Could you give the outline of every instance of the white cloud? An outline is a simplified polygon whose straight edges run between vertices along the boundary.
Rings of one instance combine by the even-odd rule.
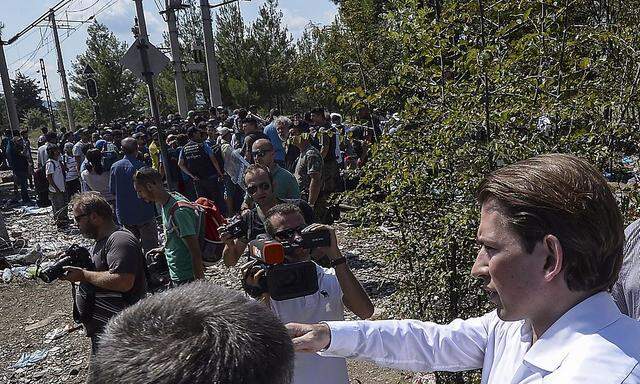
[[[291,33],[296,34],[304,29],[311,21],[310,19],[301,15],[295,13],[287,8],[281,8],[283,15],[283,21]]]

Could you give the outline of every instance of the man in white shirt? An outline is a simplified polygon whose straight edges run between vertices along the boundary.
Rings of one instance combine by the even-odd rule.
[[[299,244],[302,239],[301,231],[329,230],[331,237],[331,247],[317,248],[314,252],[325,253],[331,261],[332,268],[326,268],[316,265],[318,289],[314,294],[280,301],[273,299],[268,294],[263,294],[262,298],[283,323],[292,322],[313,322],[344,319],[344,305],[362,319],[368,318],[373,314],[374,308],[367,294],[348,266],[338,247],[334,229],[318,224],[307,227],[301,210],[294,204],[286,203],[275,206],[268,211],[264,219],[266,232],[273,239],[291,244]],[[314,354],[296,353],[293,384],[349,384],[345,358],[323,357]],[[310,261],[310,251],[296,246],[294,251],[286,255],[288,262]],[[257,280],[264,270],[260,270],[252,278],[248,278],[248,285],[255,286]]]
[[[478,318],[454,321],[447,325],[411,320],[368,322],[328,322],[324,324],[287,324],[297,351],[317,352],[324,349],[323,355],[368,359],[385,366],[421,371],[458,371],[482,368],[482,383],[640,383],[640,324],[620,313],[608,291],[616,280],[622,261],[623,221],[615,199],[600,172],[585,161],[569,155],[552,154],[539,156],[499,169],[488,176],[479,187],[478,200],[481,205],[481,218],[476,240],[480,247],[471,273],[484,281],[484,286],[497,310]]]
[[[48,144],[47,151],[48,159],[46,160],[45,167],[46,176],[49,184],[49,196],[51,201],[53,218],[58,228],[64,228],[69,222],[67,210],[67,201],[65,191],[65,172],[64,167],[60,159],[60,151],[58,146],[54,144]]]

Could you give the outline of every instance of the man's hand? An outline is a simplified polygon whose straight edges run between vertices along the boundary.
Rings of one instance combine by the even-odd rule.
[[[86,277],[84,273],[85,271],[84,269],[72,266],[67,266],[63,267],[66,273],[59,279],[72,282],[85,282],[87,281]]]
[[[227,227],[228,226],[224,225],[218,228],[221,241],[225,243],[227,245],[233,245],[235,244],[234,237],[227,231]]]
[[[296,352],[307,352],[314,353],[326,348],[330,345],[331,339],[331,331],[327,324],[322,323],[318,324],[287,323],[285,326],[292,340]]]
[[[246,285],[254,287],[259,287],[259,282],[260,278],[264,275],[266,271],[262,268],[255,265],[258,260],[253,260],[246,263],[240,267],[241,273],[241,278],[245,281]]]
[[[312,258],[316,259],[320,258],[324,255],[328,256],[330,260],[334,260],[340,258],[341,254],[338,248],[337,243],[337,238],[335,233],[335,229],[330,226],[316,223],[309,225],[303,232],[312,232],[324,230],[328,231],[330,233],[331,241],[331,245],[326,247],[317,248],[312,251]]]

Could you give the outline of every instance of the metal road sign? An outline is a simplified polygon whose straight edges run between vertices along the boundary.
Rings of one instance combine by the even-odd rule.
[[[120,61],[120,64],[131,71],[137,77],[144,81],[143,65],[140,53],[140,47],[141,43],[140,39],[137,39],[128,50]],[[157,48],[152,44],[148,42],[144,42],[147,46],[147,52],[149,60],[149,71],[155,76],[170,64],[170,60]]]

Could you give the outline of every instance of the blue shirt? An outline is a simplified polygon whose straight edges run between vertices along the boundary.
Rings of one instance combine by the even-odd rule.
[[[146,165],[132,156],[128,155],[113,164],[110,171],[110,191],[115,196],[116,214],[118,220],[121,224],[128,225],[138,225],[148,222],[154,218],[155,214],[155,208],[153,204],[145,202],[138,197],[133,185],[133,175],[139,169]]]
[[[271,123],[264,128],[263,133],[267,136],[269,140],[272,144],[275,152],[274,155],[274,159],[277,161],[285,161],[285,153],[282,141],[279,136],[277,132],[276,127],[274,123]]]

